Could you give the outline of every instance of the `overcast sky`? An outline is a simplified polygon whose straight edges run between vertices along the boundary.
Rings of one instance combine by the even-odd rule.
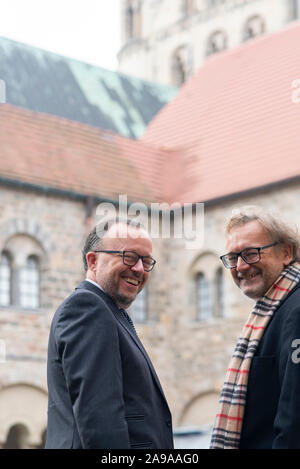
[[[120,15],[119,6],[120,0],[0,0],[0,36],[23,42],[54,52],[113,70],[117,69],[117,62],[116,55],[120,47]]]

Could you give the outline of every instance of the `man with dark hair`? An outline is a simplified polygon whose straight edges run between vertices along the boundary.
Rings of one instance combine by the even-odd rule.
[[[251,206],[234,212],[227,226],[227,254],[221,256],[224,266],[230,270],[234,281],[244,294],[256,302],[238,341],[228,368],[220,400],[220,404],[210,446],[217,449],[280,449],[300,448],[300,280],[300,247],[298,232],[280,219],[256,207]]]
[[[87,238],[83,251],[86,278],[62,304],[55,313],[51,327],[48,352],[48,382],[49,398],[46,448],[90,448],[97,449],[130,448],[173,448],[171,415],[162,389],[152,364],[136,333],[134,326],[126,310],[144,287],[155,264],[152,254],[152,243],[147,231],[140,225],[126,220],[116,219],[104,225],[96,227]]]

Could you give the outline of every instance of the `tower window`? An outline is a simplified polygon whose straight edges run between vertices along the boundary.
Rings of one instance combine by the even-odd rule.
[[[139,0],[128,0],[126,6],[125,13],[126,31],[126,35],[128,39],[133,39],[139,37],[141,34],[141,8]]]
[[[190,72],[190,59],[187,46],[181,46],[176,49],[172,57],[172,83],[176,86],[180,86],[189,78]]]
[[[244,31],[244,39],[247,40],[263,34],[264,34],[265,30],[265,25],[263,20],[259,15],[255,15],[247,20]]]
[[[209,55],[220,52],[226,49],[227,47],[227,38],[226,34],[222,31],[214,31],[216,32],[212,33],[208,40],[207,47],[207,55]]]

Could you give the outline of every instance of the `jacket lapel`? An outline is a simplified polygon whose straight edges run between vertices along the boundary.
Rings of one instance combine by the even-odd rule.
[[[162,395],[166,402],[167,402],[160,383],[152,363],[150,359],[139,338],[134,333],[131,329],[129,323],[128,325],[125,316],[118,311],[113,310],[113,312],[117,320],[122,326],[128,332],[132,339],[140,350],[144,356],[147,362],[154,379]]]
[[[152,363],[147,353],[138,337],[134,333],[124,315],[120,312],[118,307],[115,303],[112,298],[95,285],[87,281],[82,281],[76,289],[82,289],[89,290],[99,295],[112,311],[116,319],[127,332],[140,350],[144,356],[147,362],[153,377],[167,405],[168,405],[160,383]]]

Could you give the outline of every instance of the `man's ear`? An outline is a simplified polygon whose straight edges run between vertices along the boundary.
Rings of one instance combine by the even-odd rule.
[[[86,259],[88,267],[88,270],[94,272],[96,271],[96,267],[97,255],[92,251],[91,251],[86,254]]]
[[[285,266],[289,265],[293,260],[294,256],[293,255],[293,246],[290,244],[284,244],[282,248],[284,257],[283,262]]]

